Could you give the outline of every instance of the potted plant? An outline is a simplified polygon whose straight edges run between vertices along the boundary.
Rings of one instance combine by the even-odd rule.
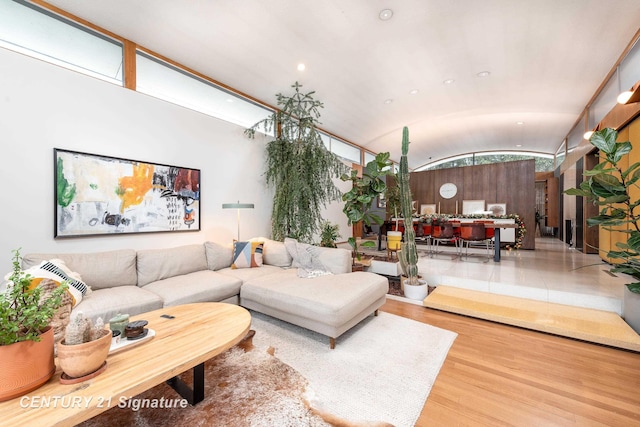
[[[342,174],[339,178],[343,181],[352,181],[352,187],[349,191],[343,194],[342,199],[345,203],[343,210],[348,219],[348,225],[356,224],[361,221],[369,227],[373,223],[381,225],[385,220],[370,210],[372,202],[381,194],[385,193],[387,187],[385,177],[393,172],[391,168],[392,164],[389,160],[390,155],[387,151],[383,153],[378,153],[375,158],[366,165],[361,176],[358,176],[358,171],[353,168],[349,174]],[[357,238],[351,237],[347,240],[354,250],[356,258],[360,261],[360,255],[358,252]],[[374,242],[361,244],[375,246]]]
[[[32,277],[21,270],[21,259],[19,250],[14,250],[13,270],[8,279],[7,290],[0,298],[0,401],[8,400],[25,394],[36,389],[48,381],[56,371],[54,360],[54,332],[50,322],[61,303],[67,285],[63,283],[49,294],[44,294],[41,287],[32,288]]]
[[[401,245],[401,249],[398,253],[398,257],[403,271],[406,278],[403,284],[405,296],[412,299],[422,300],[428,295],[428,287],[425,280],[419,279],[417,262],[418,260],[417,249],[415,241],[415,232],[413,226],[413,218],[412,197],[409,185],[408,155],[409,141],[409,132],[407,127],[403,127],[402,152],[400,163],[399,177],[398,186],[399,184],[402,214],[404,223],[404,241]]]
[[[326,220],[321,223],[321,228],[320,239],[321,237],[320,246],[323,247],[336,248],[336,240],[340,237],[339,228],[338,224],[333,224],[329,221]]]
[[[328,202],[341,200],[341,193],[332,180],[348,170],[347,166],[325,147],[318,130],[320,111],[324,104],[314,98],[314,92],[302,93],[297,82],[292,86],[296,91],[291,97],[280,93],[276,95],[279,110],[245,130],[245,135],[253,139],[257,130],[261,130],[268,134],[275,134],[275,139],[267,143],[266,154],[266,184],[274,189],[271,223],[273,239],[283,241],[286,236],[310,243],[319,230],[322,222],[321,209]]]
[[[595,132],[590,139],[590,143],[599,150],[600,163],[584,174],[589,178],[582,182],[579,188],[573,188],[565,191],[566,194],[585,197],[600,207],[599,215],[587,219],[587,226],[599,226],[608,231],[626,235],[625,241],[616,243],[616,247],[606,253],[606,257],[615,264],[611,271],[630,275],[635,280],[627,284],[624,299],[623,315],[627,323],[640,334],[640,258],[640,200],[632,196],[631,188],[636,187],[640,177],[640,161],[624,169],[620,161],[633,149],[630,142],[617,142],[618,134],[614,129],[606,128]]]
[[[65,338],[58,344],[58,361],[66,379],[71,380],[90,376],[98,371],[105,365],[105,361],[108,355],[112,339],[112,334],[110,330],[105,329],[102,318],[98,318],[94,324],[91,319],[84,317],[83,313],[78,313],[74,318],[67,326],[65,332]]]

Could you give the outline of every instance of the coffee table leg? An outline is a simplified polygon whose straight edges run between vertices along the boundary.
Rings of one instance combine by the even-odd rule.
[[[200,402],[204,399],[204,363],[201,363],[193,368],[193,388],[191,388],[176,376],[167,381],[168,386],[169,385],[193,406]]]

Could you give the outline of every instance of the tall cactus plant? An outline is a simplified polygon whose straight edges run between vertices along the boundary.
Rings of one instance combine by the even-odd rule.
[[[417,250],[415,240],[415,232],[413,228],[413,220],[412,197],[409,182],[409,175],[407,154],[409,146],[409,131],[407,127],[403,127],[402,152],[400,163],[400,169],[398,175],[399,180],[398,185],[400,192],[401,209],[404,222],[404,241],[401,245],[401,250],[398,255],[403,271],[408,280],[408,285],[419,285],[417,264],[418,258]]]

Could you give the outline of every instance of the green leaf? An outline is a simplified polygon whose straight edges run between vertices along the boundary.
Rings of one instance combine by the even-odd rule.
[[[640,294],[640,282],[635,282],[633,283],[627,284],[628,289],[632,292],[635,293]]]
[[[621,177],[624,179],[631,173],[635,171],[638,172],[638,168],[640,168],[640,162],[636,162],[624,171],[622,172]]]
[[[613,157],[613,161],[616,163],[620,161],[623,156],[627,154],[631,151],[632,147],[631,143],[627,141],[628,142],[617,143],[615,153]]]
[[[590,139],[590,143],[607,155],[614,153],[616,149],[616,141],[618,134],[616,131],[610,128],[606,128],[601,130],[594,132]]]
[[[592,177],[593,181],[612,192],[625,192],[626,188],[618,178],[612,175],[606,174],[596,175]]]
[[[589,197],[593,194],[589,191],[584,190],[580,189],[573,188],[566,190],[565,189],[565,194],[573,196],[585,197]]]

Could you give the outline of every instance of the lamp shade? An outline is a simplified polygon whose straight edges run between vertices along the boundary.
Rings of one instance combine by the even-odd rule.
[[[224,209],[236,209],[237,211],[237,239],[239,242],[240,238],[240,209],[253,209],[255,204],[251,203],[240,203],[239,201],[236,203],[226,203],[222,205],[223,210]]]
[[[223,210],[224,209],[252,209],[254,208],[254,204],[250,203],[240,203],[239,201],[236,203],[226,203],[222,205]]]

